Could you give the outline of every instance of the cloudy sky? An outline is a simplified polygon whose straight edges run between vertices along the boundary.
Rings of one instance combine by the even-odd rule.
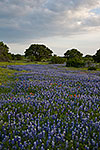
[[[28,48],[32,43],[40,43],[44,44],[53,50],[54,54],[61,55],[63,55],[65,51],[72,48],[76,48],[81,51],[84,55],[89,54],[95,54],[96,52],[100,47],[100,0],[0,0],[0,41],[2,41],[8,45],[10,49],[10,52],[23,54],[23,53],[27,47]]]

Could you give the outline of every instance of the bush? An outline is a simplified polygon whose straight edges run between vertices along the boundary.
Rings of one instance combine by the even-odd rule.
[[[0,60],[1,62],[6,61],[4,62],[9,61],[10,61],[11,58],[9,52],[8,54],[9,48],[6,44],[5,44],[2,42],[0,42]]]
[[[96,70],[96,67],[92,66],[93,67],[89,67],[88,70]]]
[[[66,65],[66,67],[83,67],[84,66],[84,62],[83,61],[76,58],[71,59],[67,60]]]
[[[35,56],[28,56],[27,59],[28,57],[28,62],[34,62],[36,60]]]
[[[50,63],[55,64],[64,64],[65,61],[66,63],[66,58],[60,57],[55,55],[51,57],[50,62]]]

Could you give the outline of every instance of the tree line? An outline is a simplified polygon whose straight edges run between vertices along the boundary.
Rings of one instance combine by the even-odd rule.
[[[52,53],[54,52],[46,46],[42,44],[31,44],[28,49],[26,49],[24,53],[25,53],[25,55],[17,54],[13,54],[9,53],[9,47],[5,44],[2,42],[0,42],[0,61],[11,61],[24,60],[29,62],[32,61],[30,62],[39,61],[46,61],[50,63],[57,64],[61,64],[65,62],[66,62],[66,66],[69,67],[73,66],[74,67],[81,67],[87,64],[88,65],[90,65],[92,63],[100,63],[100,49],[98,50],[97,50],[96,54],[92,56],[93,55],[87,55],[83,57],[83,55],[80,51],[76,49],[66,50],[66,52],[65,52],[63,57],[58,56]]]

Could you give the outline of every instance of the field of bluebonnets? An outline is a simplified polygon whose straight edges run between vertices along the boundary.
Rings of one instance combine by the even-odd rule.
[[[19,65],[8,66],[10,69],[19,71],[26,70],[26,72],[16,72],[14,76],[9,76],[9,82],[5,84],[0,84],[0,149],[3,150],[58,150],[100,150],[100,72],[98,71],[92,72],[88,71],[68,70],[64,67],[60,65],[40,65]],[[10,80],[11,78],[14,80]]]

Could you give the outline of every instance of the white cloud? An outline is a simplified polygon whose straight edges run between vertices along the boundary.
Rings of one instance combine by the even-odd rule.
[[[22,0],[24,1],[18,0],[5,0],[0,2],[0,18],[1,22],[0,27],[6,28],[12,27],[16,29],[18,33],[18,29],[21,30],[25,32],[32,30],[31,31],[32,34],[36,34],[36,30],[40,32],[40,35],[38,32],[38,36],[45,36],[63,35],[63,33],[69,34],[69,35],[73,33],[74,32],[78,33],[76,32],[82,31],[85,26],[95,26],[99,25],[99,20],[98,22],[99,16],[91,11],[90,13],[91,9],[98,7],[100,4],[99,0],[70,0],[72,1],[66,0],[40,0]],[[41,33],[44,29],[45,34]],[[93,25],[93,21],[94,19],[95,23]]]

